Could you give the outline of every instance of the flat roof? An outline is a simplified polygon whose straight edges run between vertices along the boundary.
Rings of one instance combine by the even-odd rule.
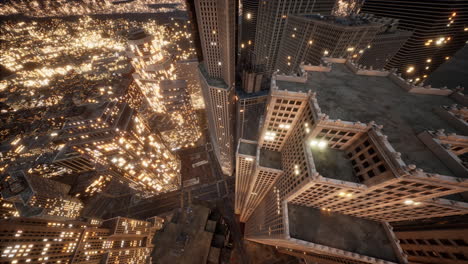
[[[416,136],[426,130],[433,130],[444,129],[448,133],[452,132],[463,135],[463,133],[452,126],[434,112],[433,109],[443,105],[451,105],[457,102],[445,96],[413,94],[402,89],[386,77],[381,77],[357,75],[352,72],[343,64],[332,64],[332,72],[309,72],[307,82],[302,85],[292,83],[280,82],[280,89],[303,91],[310,90],[317,93],[318,103],[323,113],[329,115],[331,119],[340,119],[346,121],[359,121],[366,123],[374,120],[379,125],[383,125],[383,133],[388,136],[389,141],[396,151],[401,152],[403,160],[408,164],[414,164],[425,171],[447,175],[454,175]]]
[[[381,223],[346,215],[323,211],[319,209],[308,207],[295,205],[288,203],[289,228],[291,237],[309,242],[334,248],[356,253],[362,255],[393,262],[398,263],[398,257],[394,251],[392,245],[392,240],[388,238],[387,234],[384,227]]]
[[[236,95],[241,99],[247,99],[251,98],[258,97],[268,96],[269,90],[261,90],[257,92],[253,93],[248,93],[239,88],[237,89],[236,90]]]
[[[247,155],[252,156],[256,156],[257,146],[259,145],[255,144],[241,141],[239,144],[239,154]]]
[[[310,148],[312,153],[313,158],[316,169],[322,176],[329,178],[351,182],[359,183],[358,179],[355,175],[353,171],[353,167],[350,160],[346,156],[344,151],[336,149],[328,148],[322,150],[315,148]]]
[[[157,245],[151,254],[153,258],[159,261],[156,263],[169,264],[175,263],[186,264],[206,263],[209,255],[213,233],[204,230],[210,213],[209,208],[195,205],[189,209],[185,208],[179,212],[179,215],[175,222],[169,222],[163,229],[156,233],[154,241]]]
[[[275,169],[281,170],[282,169],[281,158],[281,152],[274,151],[265,149],[261,149],[260,151],[259,166]]]
[[[208,85],[213,86],[218,88],[222,88],[226,89],[229,88],[225,81],[223,79],[219,78],[215,78],[210,76],[207,71],[205,67],[204,63],[200,63],[198,66],[200,70],[200,71],[203,75],[204,79],[207,81]]]

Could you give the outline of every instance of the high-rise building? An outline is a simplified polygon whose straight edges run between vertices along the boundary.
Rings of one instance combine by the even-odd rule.
[[[241,8],[239,31],[240,38],[239,36],[240,48],[239,46],[240,59],[239,64],[242,68],[249,65],[253,62],[253,57],[252,59],[254,49],[257,21],[258,10],[259,0],[244,0],[239,2],[241,3]]]
[[[359,53],[352,55],[357,57],[357,63],[370,68],[377,69],[384,69],[386,64],[390,61],[405,43],[412,34],[412,32],[410,31],[398,29],[398,19],[394,19],[381,17],[376,17],[370,14],[361,13],[360,15],[376,23],[379,23],[383,25],[381,30],[372,41],[369,46],[367,46],[363,52],[359,51]]]
[[[325,16],[316,14],[310,15],[289,15],[286,24],[279,49],[275,68],[281,72],[287,74],[298,73],[301,63],[319,65],[323,56],[328,56],[335,58],[351,58],[362,52],[369,45],[381,28],[382,24],[373,22],[361,17],[354,16],[348,17]]]
[[[32,217],[48,219],[66,220],[75,219],[80,216],[84,204],[76,198],[69,196],[70,186],[59,182],[29,174],[22,171],[16,171],[4,175],[0,177],[1,183],[1,195],[4,199],[14,203],[19,215],[23,217]]]
[[[113,101],[97,105],[89,105],[87,110],[79,117],[66,123],[60,134],[56,138],[56,142],[62,142],[64,146],[54,159],[55,164],[68,168],[74,172],[99,171],[119,182],[124,183],[144,196],[152,196],[177,189],[180,183],[180,160],[165,144],[160,135],[153,133],[139,115],[125,103]],[[97,177],[103,174],[96,174]]]
[[[46,220],[31,218],[15,218],[2,221],[0,229],[0,252],[3,263],[93,263],[97,264],[106,263],[130,263],[141,264],[148,263],[154,226],[151,222],[118,217],[112,219],[101,221],[93,219],[88,222]]]
[[[202,91],[205,101],[209,129],[211,140],[215,154],[225,175],[232,175],[234,167],[233,163],[234,149],[234,121],[235,99],[234,94],[235,86],[235,25],[236,21],[235,10],[235,1],[231,0],[201,0],[196,2],[195,6],[204,61],[200,65],[200,74],[202,87]]]
[[[361,8],[362,12],[374,14],[378,16],[399,19],[399,28],[404,30],[413,31],[413,35],[409,39],[391,60],[385,65],[386,69],[396,68],[409,79],[413,79],[420,78],[421,81],[437,68],[443,63],[451,58],[457,51],[463,47],[468,39],[468,32],[467,28],[468,20],[468,16],[464,15],[468,12],[468,4],[463,1],[451,1],[437,0],[428,2],[423,0],[409,1],[389,0],[366,0]]]
[[[349,61],[319,68],[303,66],[304,76],[273,75],[263,126],[258,141],[246,141],[241,139],[237,153],[236,212],[246,224],[246,239],[295,251],[301,252],[318,262],[327,260],[332,263],[345,260],[352,263],[404,262],[405,256],[387,222],[393,222],[444,216],[468,214],[468,203],[462,196],[454,195],[468,191],[466,181],[467,171],[463,156],[467,149],[465,131],[447,112],[458,112],[458,108],[442,107],[453,105],[460,95],[447,96],[446,90],[415,86],[408,91],[405,85],[411,85],[393,72],[362,70]],[[280,156],[269,160],[268,167],[279,168],[278,175],[262,173],[262,153],[267,150]],[[368,246],[364,250],[348,241],[365,241]],[[377,246],[385,251],[377,251],[371,248]],[[333,237],[333,233],[338,233],[339,239]],[[311,224],[314,228],[303,230]],[[339,63],[343,60],[330,59]]]
[[[257,24],[255,42],[255,62],[257,72],[265,72],[270,75],[275,69],[275,64],[277,59],[280,43],[287,18],[291,15],[298,14],[304,14],[319,13],[322,15],[330,15],[336,2],[335,0],[273,0],[271,1],[261,0],[258,7]]]
[[[200,127],[193,108],[187,85],[187,81],[179,79],[176,74],[176,68],[172,58],[163,51],[164,43],[152,36],[148,35],[141,29],[137,29],[130,32],[128,37],[129,49],[127,53],[135,70],[133,77],[143,96],[142,101],[144,107],[137,107],[148,120],[148,124],[152,124],[151,120],[159,115],[168,120],[164,126],[158,126],[161,122],[155,122],[155,126],[169,146],[174,150],[184,147],[194,146],[195,142],[201,137]]]
[[[447,264],[456,263],[468,263],[468,230],[466,225],[451,226],[448,222],[443,225],[426,226],[423,224],[418,227],[400,228],[394,228],[395,234],[399,241],[402,249],[407,256],[409,261],[415,263]]]
[[[14,203],[8,201],[1,198],[0,199],[0,219],[7,219],[11,217],[19,217],[19,213],[16,209],[14,205]]]

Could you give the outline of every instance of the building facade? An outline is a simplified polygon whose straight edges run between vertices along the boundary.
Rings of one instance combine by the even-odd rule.
[[[239,52],[240,58],[238,64],[240,70],[247,68],[248,69],[252,69],[253,55],[254,48],[257,23],[258,8],[260,1],[256,0],[245,0],[241,2],[241,8],[242,12],[240,15],[239,36]]]
[[[444,115],[433,113],[432,108],[435,104],[451,105],[457,98],[441,96],[434,98],[407,92],[400,85],[401,77],[391,72],[372,71],[358,72],[352,63],[334,63],[331,68],[323,67],[299,76],[274,75],[262,129],[257,142],[241,141],[237,154],[236,211],[246,223],[246,239],[283,248],[316,254],[315,258],[335,258],[332,263],[345,260],[351,263],[376,263],[380,260],[396,263],[405,262],[405,254],[397,242],[395,236],[387,224],[375,224],[463,214],[468,214],[468,203],[462,199],[455,199],[452,195],[466,192],[466,167],[459,157],[466,151],[466,137],[462,129],[446,122]],[[334,240],[304,231],[304,227],[316,222],[321,228],[332,224],[328,234],[354,232],[352,227],[342,231],[339,226],[365,225],[376,229],[367,234],[387,234],[387,243],[381,247],[392,248],[395,255],[363,251],[341,244],[336,244]],[[241,149],[245,144],[256,145],[258,149],[279,152],[282,173],[273,180],[262,182],[256,174],[257,160],[261,157],[253,146]],[[251,188],[261,183],[266,190],[260,202],[248,206],[249,195],[255,194]],[[407,103],[394,109],[392,120],[400,120],[396,123],[389,123],[388,117],[380,115],[387,106],[400,104],[402,99]],[[454,142],[449,148],[439,149],[441,142]],[[450,136],[440,131],[441,127],[450,132]],[[243,213],[243,208],[252,209],[252,213]],[[375,101],[369,101],[366,96],[370,96]],[[370,111],[376,114],[362,114]],[[428,129],[437,132],[423,132]],[[414,110],[408,112],[407,107]]]
[[[203,95],[205,102],[207,114],[208,124],[211,140],[215,154],[225,175],[232,175],[234,168],[233,162],[234,158],[234,121],[235,99],[234,95],[235,85],[235,28],[236,23],[235,8],[235,1],[229,0],[204,0],[200,1],[196,1],[195,6],[204,61],[200,65],[200,75]]]
[[[247,94],[241,91],[237,91],[237,117],[236,128],[237,142],[239,138],[256,141],[257,140],[260,127],[260,122],[265,110],[267,100],[268,96],[267,91],[263,91],[258,93],[252,94]]]
[[[13,203],[3,199],[0,199],[0,218],[3,219],[7,219],[11,217],[19,217],[19,213],[16,209]]]
[[[44,220],[32,218],[16,218],[2,221],[1,228],[0,251],[2,263],[110,263],[128,263],[141,264],[148,263],[150,251],[152,229],[156,228],[151,222],[118,217],[104,221],[92,220],[88,222],[68,221]]]
[[[398,19],[376,17],[370,14],[361,13],[360,15],[376,23],[382,24],[383,26],[380,32],[375,37],[368,47],[365,48],[364,52],[356,54],[357,60],[356,58],[357,63],[370,68],[377,69],[384,69],[386,65],[396,54],[411,36],[413,32],[404,30],[398,29]]]
[[[41,218],[45,219],[72,220],[80,216],[84,206],[82,202],[78,199],[69,195],[70,186],[59,182],[29,174],[22,171],[14,171],[0,177],[1,183],[1,194],[4,199],[12,203],[18,212],[12,215],[16,216]]]
[[[298,14],[302,14],[319,13],[323,15],[330,15],[334,7],[336,0],[293,0],[274,0],[272,1],[260,1],[258,11],[257,23],[254,52],[256,69],[257,72],[266,72],[269,76],[275,69],[275,65],[279,51],[280,43],[286,23],[287,18],[291,15]]]
[[[435,228],[433,229],[429,227],[424,229],[416,230],[395,231],[395,235],[396,235],[404,252],[408,255],[408,259],[410,262],[421,263],[445,264],[454,263],[468,263],[468,229],[464,228]]]
[[[290,15],[287,19],[278,54],[275,69],[283,73],[290,74],[298,72],[301,63],[319,65],[323,56],[328,56],[336,58],[351,58],[356,54],[362,53],[370,44],[382,26],[382,24],[373,22],[361,17],[345,17],[327,16],[312,14],[314,15]]]
[[[390,1],[380,0],[366,0],[361,8],[362,12],[373,14],[377,16],[399,19],[399,28],[404,30],[413,31],[414,33],[392,59],[385,66],[386,69],[396,68],[406,77],[414,81],[419,77],[421,81],[425,78],[443,63],[451,58],[457,51],[463,47],[468,39],[468,30],[465,28],[468,23],[468,17],[465,15],[468,10],[468,5],[462,1],[443,1],[441,0],[428,2],[420,0],[416,1],[402,1],[394,0]]]
[[[61,132],[56,138],[57,142],[63,142],[64,146],[54,159],[55,164],[68,168],[75,172],[95,171],[102,172],[108,177],[128,186],[137,191],[144,196],[152,196],[165,192],[176,190],[180,184],[180,161],[177,155],[173,154],[160,135],[152,132],[136,111],[130,108],[128,104],[121,102],[114,101],[96,105],[91,105],[79,118],[67,122]]]
[[[135,109],[140,110],[148,123],[155,126],[169,146],[174,150],[186,147],[194,146],[196,141],[201,137],[200,127],[193,108],[191,98],[188,89],[187,81],[178,78],[176,72],[176,67],[171,56],[167,55],[163,49],[164,43],[147,34],[141,29],[130,31],[128,42],[129,47],[127,53],[135,70],[133,77],[142,96],[142,105]],[[154,116],[161,116],[168,120],[162,125],[158,125],[162,122],[150,122],[155,119],[160,120]]]

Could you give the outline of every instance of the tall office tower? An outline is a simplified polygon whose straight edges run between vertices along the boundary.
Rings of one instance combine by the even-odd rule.
[[[0,254],[4,263],[54,263],[93,264],[130,263],[141,264],[148,263],[149,251],[152,237],[151,236],[152,223],[144,221],[119,217],[103,221],[92,220],[88,222],[44,220],[32,218],[19,218],[2,221],[0,227]]]
[[[382,26],[382,24],[372,22],[367,19],[359,17],[347,17],[325,16],[313,14],[311,15],[291,15],[288,17],[279,49],[275,69],[287,74],[298,73],[301,63],[318,65],[324,55],[336,58],[352,58],[355,54],[362,53],[366,47],[370,44]]]
[[[459,49],[463,47],[468,39],[468,29],[466,31],[468,6],[464,1],[451,1],[437,0],[428,2],[423,0],[409,1],[389,0],[366,0],[361,9],[362,12],[374,14],[378,16],[399,19],[399,28],[404,30],[413,31],[415,32],[386,66],[386,69],[397,68],[406,78],[415,80],[418,77],[421,81],[425,78],[444,62],[452,57]]]
[[[258,7],[260,0],[244,0],[240,1],[241,5],[240,23],[239,27],[240,38],[239,36],[240,47],[239,51],[240,55],[240,60],[238,64],[240,65],[249,67],[252,62],[252,58],[254,49],[257,21]]]
[[[398,29],[398,19],[394,19],[381,17],[376,17],[371,14],[360,13],[360,16],[373,22],[382,24],[383,26],[380,32],[375,37],[368,47],[366,47],[364,51],[353,55],[356,59],[357,63],[370,68],[377,69],[384,69],[386,64],[390,61],[411,36],[413,32],[404,30]]]
[[[257,72],[266,72],[269,76],[275,69],[274,67],[276,62],[281,39],[287,18],[291,15],[298,14],[302,14],[319,13],[323,15],[330,15],[336,2],[335,0],[277,0],[269,1],[261,0],[259,4],[258,11],[257,24],[255,42],[255,63]]]
[[[113,101],[97,105],[88,105],[88,109],[78,118],[68,121],[56,139],[57,143],[63,142],[64,146],[54,159],[55,164],[68,168],[75,172],[97,171],[102,173],[95,176],[105,175],[118,182],[124,183],[144,196],[151,196],[177,189],[180,183],[180,159],[170,151],[160,136],[152,132],[136,112],[125,103]]]
[[[378,261],[403,262],[402,251],[386,222],[391,222],[454,215],[468,214],[468,203],[457,195],[468,190],[466,165],[463,161],[467,148],[466,129],[455,121],[453,113],[459,113],[461,109],[451,106],[461,94],[432,96],[416,94],[405,89],[407,83],[393,73],[377,71],[360,71],[348,61],[344,64],[337,63],[326,69],[303,66],[308,75],[298,76],[273,75],[270,93],[262,129],[257,142],[240,142],[250,144],[246,152],[239,145],[237,171],[239,180],[236,192],[236,214],[243,207],[254,212],[246,215],[246,239],[262,243],[304,252],[317,262],[346,260],[350,263],[378,263]],[[279,176],[270,177],[265,181],[257,176],[259,155],[262,149],[280,153],[281,159],[276,161],[283,171]],[[256,194],[265,195],[256,206]],[[244,202],[250,199],[253,203],[252,209]],[[360,245],[353,244],[355,240],[368,242]],[[260,192],[255,192],[255,185],[262,185]]]
[[[200,65],[200,74],[202,89],[206,107],[209,131],[215,154],[225,175],[232,175],[234,167],[233,163],[234,147],[234,127],[233,127],[235,104],[234,90],[235,82],[234,78],[235,72],[235,0],[201,0],[196,2],[195,5],[204,60]]]
[[[5,199],[15,204],[20,216],[25,217],[34,217],[48,219],[59,219],[64,220],[75,219],[80,216],[83,204],[79,199],[69,196],[70,186],[48,179],[31,175],[22,171],[11,172],[0,177],[1,183],[1,196]]]
[[[428,225],[424,223],[418,223],[418,226],[412,225],[410,226],[394,227],[395,234],[398,239],[403,250],[408,256],[408,260],[413,263],[421,263],[444,264],[457,263],[464,264],[468,263],[468,229],[466,223],[466,219],[462,220],[465,223],[452,224],[441,218],[441,224],[432,224]]]
[[[156,128],[160,131],[163,138],[170,146],[174,150],[184,147],[194,146],[195,142],[202,136],[192,104],[186,81],[178,79],[176,73],[176,69],[172,58],[166,54],[163,49],[165,44],[161,41],[147,34],[141,29],[137,29],[130,32],[128,37],[129,49],[127,53],[135,70],[133,77],[143,96],[144,107],[138,108],[147,119],[154,119],[159,120],[162,118],[154,118],[158,115],[167,120],[166,125],[160,125],[160,122],[155,122]]]

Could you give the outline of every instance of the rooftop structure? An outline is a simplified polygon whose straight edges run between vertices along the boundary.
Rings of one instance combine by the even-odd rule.
[[[342,59],[327,58],[326,63],[335,62],[332,66],[318,66],[302,65],[303,76],[274,75],[263,126],[257,145],[260,150],[267,149],[281,154],[281,173],[274,181],[264,182],[261,188],[263,197],[250,208],[251,214],[236,211],[246,223],[246,239],[257,242],[305,252],[317,261],[331,258],[352,263],[405,262],[405,256],[389,226],[377,222],[392,222],[468,213],[468,203],[462,199],[450,200],[453,194],[467,192],[466,167],[463,154],[466,150],[466,137],[460,126],[446,112],[460,109],[442,107],[467,99],[458,91],[412,85],[393,72],[369,70]],[[236,188],[236,207],[241,206],[251,192],[244,192],[255,185],[255,164],[258,157],[246,151],[246,142],[241,139],[237,156],[237,169],[240,188]],[[375,236],[386,249],[377,251],[367,244],[353,244],[352,239],[346,240],[347,236],[353,237],[364,230],[346,229],[345,239],[337,240],[329,236],[319,236],[321,230],[339,230],[340,226],[360,226],[361,224],[376,229],[364,231]],[[319,225],[311,225],[309,230],[298,232],[296,226],[302,226],[315,220]],[[342,225],[347,221],[353,221],[353,224]],[[450,141],[452,145],[440,145]]]
[[[305,207],[292,204],[288,206],[288,213],[289,229],[291,238],[329,247],[352,252],[362,255],[384,260],[390,262],[398,263],[399,259],[392,246],[393,244],[392,237],[388,237],[388,231],[386,226],[377,222],[345,215],[324,212],[319,209]]]
[[[178,263],[182,264],[215,263],[220,263],[220,254],[224,253],[226,244],[229,240],[229,230],[223,218],[218,217],[208,208],[198,205],[184,209],[175,209],[169,222],[165,223],[164,228],[159,231],[155,238],[155,244],[157,245],[152,253],[153,259],[157,259],[158,263],[165,264]]]

